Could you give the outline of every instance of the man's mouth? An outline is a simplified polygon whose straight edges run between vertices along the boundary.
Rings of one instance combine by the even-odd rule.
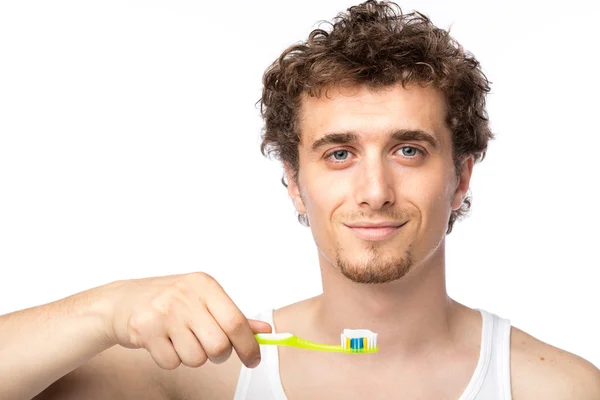
[[[385,221],[383,222],[360,222],[349,224],[345,224],[353,233],[363,240],[374,241],[379,241],[387,239],[394,235],[402,227],[406,224],[406,222],[402,223]]]

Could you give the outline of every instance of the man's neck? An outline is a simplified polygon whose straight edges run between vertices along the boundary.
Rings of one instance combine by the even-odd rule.
[[[452,339],[454,301],[448,297],[446,290],[444,248],[443,243],[425,264],[415,265],[414,270],[400,280],[387,284],[361,284],[352,282],[320,256],[323,284],[323,294],[314,298],[311,302],[311,323],[324,341],[335,343],[344,328],[355,329],[369,329],[378,334],[378,345],[389,354],[404,358],[409,358],[448,344]]]

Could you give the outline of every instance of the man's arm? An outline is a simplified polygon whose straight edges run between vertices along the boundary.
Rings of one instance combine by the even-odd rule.
[[[0,400],[30,399],[48,388],[43,398],[65,398],[67,393],[76,393],[76,398],[144,398],[151,399],[164,397],[162,386],[172,393],[179,393],[180,385],[172,382],[178,374],[168,374],[182,364],[194,371],[205,364],[220,364],[229,359],[233,351],[247,367],[254,368],[260,361],[260,348],[253,334],[271,332],[271,325],[261,321],[248,320],[214,278],[202,272],[119,281],[74,295],[56,302],[6,315],[0,317]],[[208,385],[200,385],[201,377],[193,377],[194,387],[205,387],[205,393],[212,387],[209,372],[213,369],[203,367]]]
[[[0,316],[0,398],[7,400],[30,399],[48,388],[38,399],[64,398],[71,394],[76,394],[75,398],[108,398],[106,394],[114,394],[124,391],[127,386],[152,387],[147,383],[153,379],[150,371],[159,369],[150,367],[154,364],[148,354],[141,350],[131,350],[112,345],[104,333],[106,306],[101,288],[80,293],[55,302]],[[149,391],[139,398],[157,398]]]
[[[93,292],[86,291],[55,302],[11,313],[0,317],[0,398],[5,399],[28,399],[39,393],[52,383],[111,346],[102,330],[104,306],[101,297],[95,296]]]
[[[511,376],[513,392],[513,400],[522,400],[536,398],[551,400],[600,400],[600,370],[590,362],[578,356],[545,343],[518,329],[513,327],[511,345]]]
[[[162,400],[179,397],[167,392],[165,379],[169,379],[167,373],[175,374],[175,371],[165,371],[156,366],[149,354],[143,349],[132,350],[118,346],[114,346],[94,357],[86,363],[72,371],[52,384],[32,400],[42,400],[84,399],[88,400],[127,399]]]
[[[589,362],[574,355],[574,360],[564,367],[568,370],[567,375],[570,375],[570,380],[568,377],[566,381],[570,381],[569,385],[564,387],[566,395],[573,393],[569,398],[587,400],[600,400],[600,369],[599,369]]]

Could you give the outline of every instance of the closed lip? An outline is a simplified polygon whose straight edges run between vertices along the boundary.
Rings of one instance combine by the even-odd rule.
[[[407,222],[384,221],[380,222],[360,222],[349,224],[344,224],[350,228],[398,228],[404,225]]]

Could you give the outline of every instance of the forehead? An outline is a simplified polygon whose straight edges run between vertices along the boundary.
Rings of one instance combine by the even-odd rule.
[[[443,147],[450,138],[450,132],[445,121],[447,109],[443,93],[434,87],[424,87],[414,84],[408,85],[404,89],[401,84],[374,90],[365,86],[339,87],[331,87],[327,91],[323,90],[320,97],[310,97],[306,95],[302,98],[299,122],[302,145],[308,147],[315,141],[330,132],[354,131],[362,139],[368,140],[372,137],[380,137],[382,133],[388,133],[395,130],[404,129],[422,130],[433,133]]]

